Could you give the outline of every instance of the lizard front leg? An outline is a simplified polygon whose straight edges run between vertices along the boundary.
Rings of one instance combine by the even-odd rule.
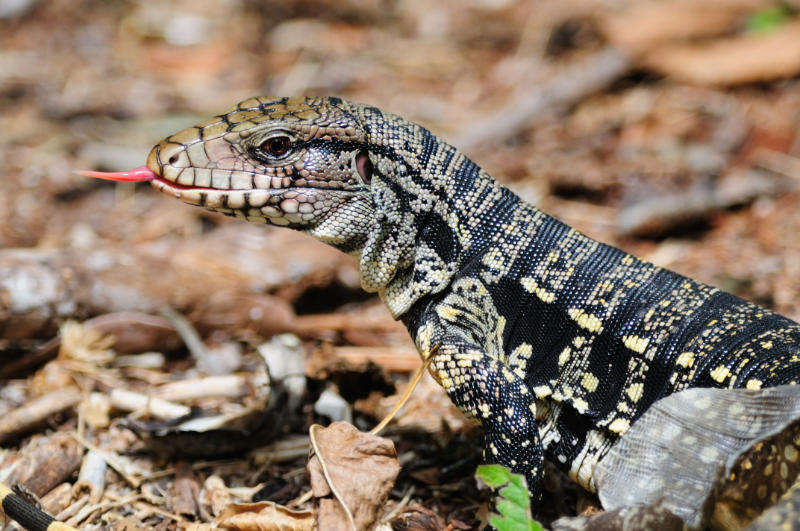
[[[541,497],[544,474],[544,451],[537,427],[535,397],[523,380],[524,368],[510,366],[503,347],[504,317],[499,314],[486,287],[477,278],[466,276],[453,282],[449,292],[442,299],[428,303],[423,311],[405,323],[413,332],[418,351],[432,355],[432,372],[455,405],[467,416],[484,428],[484,460],[508,467],[514,472],[525,476],[531,496],[531,504],[535,507]]]
[[[510,366],[503,348],[503,333],[506,320],[498,312],[486,288],[477,278],[465,277],[456,281],[447,295],[438,301],[431,303],[407,325],[414,331],[415,341],[421,353],[432,353],[432,372],[452,400],[463,413],[484,428],[484,457],[486,461],[501,464],[525,476],[534,507],[541,497],[544,470],[543,461],[543,447],[537,427],[534,395],[522,379],[520,370]]]
[[[484,460],[491,463],[498,463],[525,477],[531,494],[532,505],[537,504],[541,497],[543,478],[543,448],[536,426],[534,397],[523,381],[497,359],[493,359],[480,349],[464,344],[443,343],[433,355],[432,367],[436,377],[451,399],[462,412],[484,428]]]

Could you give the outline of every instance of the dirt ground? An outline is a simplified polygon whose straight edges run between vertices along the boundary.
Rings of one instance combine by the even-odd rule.
[[[0,0],[0,420],[0,481],[23,484],[49,511],[82,528],[169,528],[229,525],[234,504],[268,501],[290,507],[307,489],[308,425],[346,419],[366,431],[389,411],[421,363],[405,331],[374,297],[361,292],[354,261],[303,235],[223,218],[171,200],[147,186],[93,181],[73,173],[82,169],[117,171],[140,166],[157,140],[255,95],[331,95],[372,104],[420,123],[457,146],[520,196],[591,236],[800,320],[800,3],[753,0],[541,0],[320,0],[182,0],[176,1]],[[485,518],[487,494],[476,487],[477,433],[427,377],[388,430],[403,468],[377,518],[393,529],[469,529]],[[575,491],[554,474],[549,486],[552,500],[543,520],[600,509],[591,495]],[[102,455],[97,481],[87,483],[84,470],[94,454]],[[308,513],[269,513],[267,520],[309,521]],[[197,427],[186,419],[200,415],[218,423]]]

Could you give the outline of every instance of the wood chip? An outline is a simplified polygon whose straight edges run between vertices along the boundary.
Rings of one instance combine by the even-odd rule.
[[[75,406],[80,402],[82,395],[77,387],[72,386],[52,391],[45,395],[28,402],[0,418],[0,442],[38,426],[50,416]]]

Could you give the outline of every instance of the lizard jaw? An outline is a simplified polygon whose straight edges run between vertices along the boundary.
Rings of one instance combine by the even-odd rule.
[[[155,189],[195,206],[200,206],[226,214],[235,215],[254,222],[269,223],[276,225],[289,225],[306,223],[317,217],[304,198],[312,190],[303,188],[291,189],[222,189],[183,185],[165,179],[145,165],[128,171],[120,172],[80,171],[75,173],[88,177],[121,182],[150,182]]]

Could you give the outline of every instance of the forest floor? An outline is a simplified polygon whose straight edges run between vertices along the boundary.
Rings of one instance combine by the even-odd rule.
[[[371,104],[420,123],[459,148],[523,198],[590,236],[800,320],[800,21],[795,4],[755,0],[667,1],[381,0],[206,0],[102,2],[86,0],[0,2],[0,468],[0,481],[23,484],[51,512],[81,528],[248,527],[231,521],[236,510],[253,515],[251,503],[271,500],[267,521],[309,522],[310,514],[285,511],[308,490],[309,425],[344,419],[367,431],[391,409],[421,362],[407,334],[375,297],[361,292],[355,261],[303,235],[222,218],[167,198],[147,186],[93,181],[73,173],[84,168],[117,171],[142,165],[151,146],[163,137],[255,95],[334,95]],[[394,529],[469,529],[486,517],[488,495],[475,484],[480,434],[449,402],[442,390],[427,376],[385,434],[394,442],[402,469],[377,517]],[[553,472],[543,521],[601,510],[596,499]]]

